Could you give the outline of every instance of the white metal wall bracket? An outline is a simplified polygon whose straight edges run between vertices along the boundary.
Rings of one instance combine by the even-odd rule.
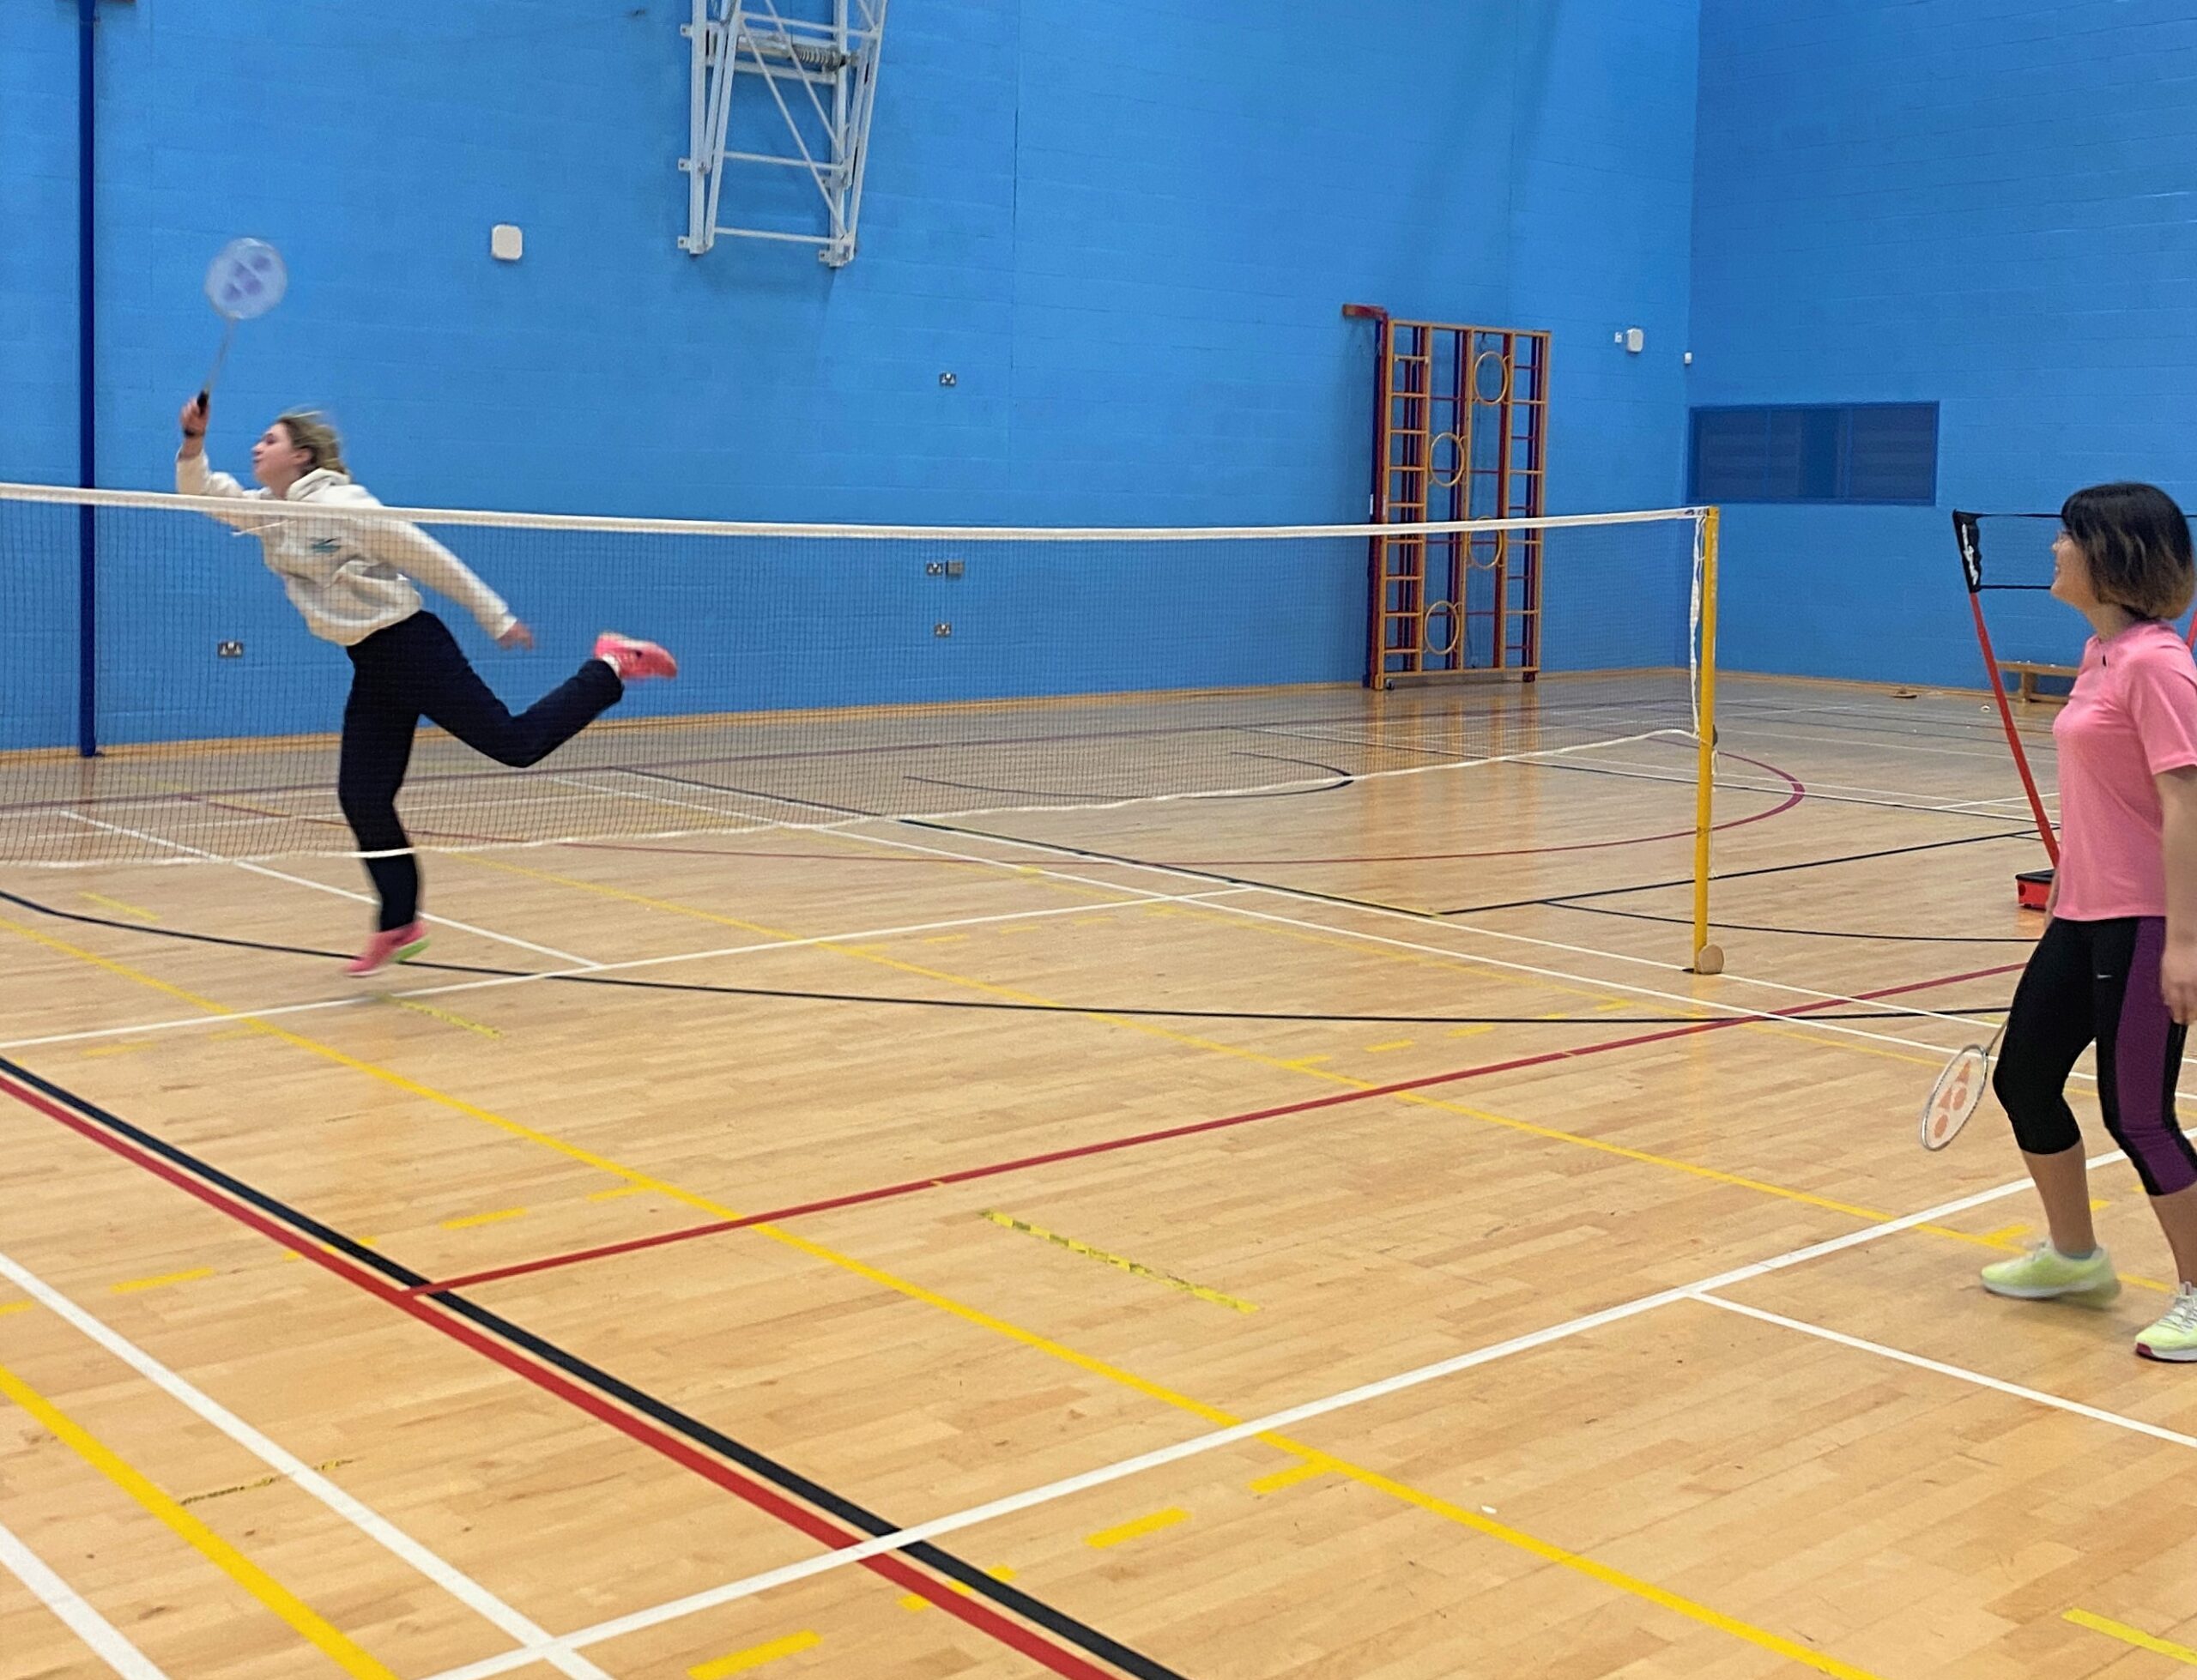
[[[699,257],[720,237],[739,237],[814,245],[823,263],[837,269],[853,260],[887,0],[784,0],[786,9],[812,15],[786,16],[777,0],[692,0],[692,21],[681,27],[690,45],[690,148],[679,166],[688,177],[689,221],[679,248]],[[804,171],[821,200],[820,215],[803,213],[771,227],[725,221],[723,202],[727,172],[735,166],[749,172]],[[760,94],[775,105],[784,139],[775,150],[735,147],[732,136],[771,128]],[[739,106],[733,100],[736,84],[754,90]]]

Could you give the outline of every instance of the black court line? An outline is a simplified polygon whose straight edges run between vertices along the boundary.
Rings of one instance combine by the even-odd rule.
[[[651,1393],[453,1290],[433,1290],[432,1280],[257,1187],[5,1057],[0,1057],[0,1073],[64,1106],[93,1126],[231,1197],[371,1272],[413,1300],[433,1303],[651,1422],[871,1538],[898,1532],[902,1526]],[[1141,1680],[1185,1680],[1176,1671],[928,1541],[898,1548],[899,1552],[1061,1640]],[[953,1611],[959,1594],[939,1591],[930,1600]],[[616,1424],[617,1414],[607,1409],[594,1415]],[[524,1362],[499,1361],[524,1375]],[[1085,1674],[1088,1667],[1062,1670],[1055,1672]]]
[[[2034,829],[1985,834],[1712,874],[1712,884],[1792,873],[1969,845],[2012,841],[2035,842]],[[1690,877],[1622,886],[1472,905],[1431,913],[1438,917],[1456,917],[1516,908],[1540,906],[1567,907],[1584,900],[1693,885],[1693,878]]]
[[[1676,1024],[1698,1018],[1692,1015],[1594,1016],[1590,1021],[1568,1021],[1535,1015],[1353,1013],[1084,1003],[1049,1003],[979,998],[945,998],[651,980],[592,972],[538,971],[419,961],[402,964],[400,973],[443,973],[627,990],[752,1000],[1008,1013],[1118,1016],[1138,1018],[1319,1024],[1558,1026],[1588,1024]],[[349,960],[345,953],[140,923],[63,909],[0,888],[0,900],[45,916],[145,937],[336,963]],[[1910,1019],[1913,1010],[1852,1012],[1819,1018],[1855,1020]],[[2008,941],[1916,936],[1910,942],[1994,943]],[[358,1001],[372,1001],[377,994],[362,992],[349,994]],[[1910,936],[1855,934],[1858,938],[1910,940]],[[239,1010],[234,1018],[257,1020],[258,1014]],[[1777,933],[1811,930],[1757,929]]]

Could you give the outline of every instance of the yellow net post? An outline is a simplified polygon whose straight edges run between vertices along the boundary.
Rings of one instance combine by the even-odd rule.
[[[1717,573],[1720,509],[1711,506],[1703,513],[1699,647],[1699,688],[1698,734],[1698,777],[1693,882],[1693,971],[1704,975],[1722,972],[1724,959],[1722,949],[1710,941],[1709,891],[1713,813],[1713,782],[1716,741],[1715,703]]]

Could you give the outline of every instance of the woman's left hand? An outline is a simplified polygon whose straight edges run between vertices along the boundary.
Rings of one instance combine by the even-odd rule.
[[[504,650],[531,650],[535,644],[530,628],[522,621],[514,621],[511,627],[497,638],[498,645]]]
[[[2197,1021],[2197,940],[2169,943],[2162,956],[2161,981],[2163,998],[2175,1021],[2184,1024]]]

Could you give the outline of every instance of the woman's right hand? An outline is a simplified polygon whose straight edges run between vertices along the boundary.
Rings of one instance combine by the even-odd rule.
[[[209,412],[203,396],[195,396],[183,405],[179,415],[179,426],[185,440],[180,453],[185,456],[196,456],[202,451]]]

